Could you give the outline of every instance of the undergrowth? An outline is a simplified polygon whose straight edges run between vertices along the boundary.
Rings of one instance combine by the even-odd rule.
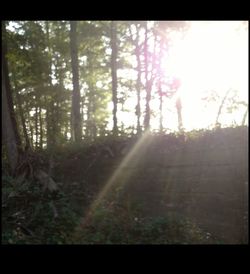
[[[82,226],[79,222],[80,216],[73,211],[68,198],[63,192],[59,192],[54,195],[43,193],[39,185],[34,182],[26,181],[18,186],[12,177],[3,176],[2,224],[3,223],[2,244],[192,244],[209,243],[209,236],[196,225],[188,220],[172,214],[162,217],[143,217],[140,212],[140,206],[136,204],[130,204],[126,201],[103,201],[94,212],[88,222]]]
[[[64,244],[77,224],[78,218],[77,214],[71,209],[67,196],[62,192],[60,191],[55,194],[44,193],[40,185],[35,182],[30,181],[26,181],[19,185],[17,183],[12,177],[6,176],[2,176],[2,183],[3,181],[2,190],[2,244]]]
[[[210,234],[203,231],[195,224],[189,220],[173,214],[169,214],[162,217],[145,217],[141,216],[139,211],[134,210],[128,212],[128,209],[120,204],[113,202],[111,206],[100,205],[86,222],[83,219],[81,227],[80,225],[69,243],[78,244],[210,244]]]
[[[105,168],[101,169],[103,163],[112,163],[111,159],[116,161],[116,153],[121,150],[123,143],[129,143],[126,137],[122,136],[113,139],[109,137],[100,138],[94,142],[84,142],[79,146],[69,144],[54,151],[56,182],[62,186],[61,190],[54,194],[43,192],[42,188],[37,182],[27,181],[18,184],[17,180],[7,175],[8,168],[5,152],[2,156],[3,163],[2,168],[2,244],[9,244],[140,244],[192,244],[221,243],[214,239],[211,239],[211,235],[201,230],[197,224],[180,216],[169,214],[159,217],[146,217],[141,214],[140,205],[126,205],[125,200],[121,201],[122,195],[113,195],[112,202],[105,201],[96,209],[91,218],[83,227],[79,224],[82,213],[82,199],[88,205],[99,190],[89,191],[99,184],[101,180],[105,181],[104,175]],[[245,128],[235,130],[235,135],[230,133],[235,129],[226,129],[210,131],[194,131],[184,135],[188,138],[171,134],[167,136],[156,135],[156,142],[162,141],[161,147],[173,147],[176,143],[180,145],[185,144],[195,146],[212,144],[216,146],[237,138],[242,142],[242,132]],[[50,152],[41,153],[44,158],[44,162],[48,164]],[[60,170],[60,163],[71,163],[68,168],[64,166]],[[73,177],[74,172],[79,172],[79,177],[81,181]],[[137,139],[131,138],[131,148]],[[79,204],[79,209],[76,213],[77,205]],[[88,193],[91,198],[87,201]],[[68,174],[69,178],[63,178]],[[228,136],[229,140],[224,136]]]

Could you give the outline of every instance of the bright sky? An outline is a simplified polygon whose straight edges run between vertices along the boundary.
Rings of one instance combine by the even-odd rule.
[[[242,27],[242,21],[194,21],[190,23],[190,29],[184,36],[177,33],[173,33],[173,41],[168,56],[164,57],[164,70],[168,76],[174,76],[180,78],[182,83],[179,94],[182,100],[183,110],[183,123],[186,130],[191,130],[194,128],[205,128],[212,124],[214,124],[220,103],[224,95],[228,89],[236,89],[240,98],[248,103],[248,24],[247,29]],[[173,130],[177,130],[177,117],[174,100],[166,99],[164,106],[164,127]],[[137,100],[132,98],[126,102],[125,107],[131,109],[132,113],[118,113],[118,118],[122,119],[125,125],[129,125],[136,124],[136,118],[134,118],[134,108]],[[246,108],[242,106],[240,110],[231,114],[221,113],[220,123],[228,126],[234,121],[240,124]],[[201,100],[205,93],[212,90],[216,91],[221,98],[218,102],[212,103],[207,103]],[[151,125],[153,129],[159,128],[159,114],[151,120]],[[159,101],[156,99],[151,101],[151,108],[156,111],[159,110]]]

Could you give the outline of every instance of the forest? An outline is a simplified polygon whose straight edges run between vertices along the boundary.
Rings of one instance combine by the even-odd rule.
[[[14,21],[2,21],[2,233],[2,244],[244,244],[248,243],[248,46],[248,21],[242,21],[41,21]]]

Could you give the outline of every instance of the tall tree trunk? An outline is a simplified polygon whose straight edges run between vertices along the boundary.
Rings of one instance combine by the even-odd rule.
[[[163,132],[163,100],[162,83],[162,64],[163,46],[163,39],[161,38],[159,46],[159,53],[158,57],[159,63],[158,74],[159,72],[158,79],[158,89],[159,93],[160,109],[160,121],[159,119],[160,132]]]
[[[35,133],[36,137],[35,140],[35,147],[37,150],[38,144],[38,134],[39,136],[38,131],[38,107],[36,104],[35,111]],[[37,98],[36,99],[37,101]]]
[[[148,33],[147,22],[145,22],[145,32],[144,49],[144,53],[145,77],[145,82],[146,96],[146,100],[145,113],[144,126],[145,130],[149,129],[150,125],[150,104],[149,106],[150,97],[148,73]]]
[[[65,126],[64,138],[67,142],[68,139],[68,130],[69,126],[68,128],[68,123],[67,120]]]
[[[11,170],[14,174],[14,172],[17,166],[19,154],[18,151],[18,142],[16,136],[17,127],[15,129],[16,123],[13,123],[13,114],[10,113],[13,112],[12,106],[13,107],[10,97],[10,91],[7,87],[6,82],[6,72],[2,62],[2,132],[3,142],[6,146],[7,153],[9,162],[11,169]]]
[[[150,108],[151,94],[152,88],[155,78],[155,74],[154,72],[156,64],[156,50],[157,40],[157,36],[154,36],[154,50],[152,54],[150,55],[152,56],[149,60],[148,41],[148,30],[147,23],[146,21],[145,30],[145,34],[144,49],[145,69],[145,77],[146,85],[145,83],[146,89],[146,110],[144,123],[145,129],[146,130],[150,129],[151,110]],[[149,65],[151,61],[151,71],[149,71]]]
[[[22,127],[25,141],[25,145],[26,149],[30,148],[30,143],[27,131],[24,115],[23,110],[22,104],[19,92],[18,91],[17,89],[16,91],[17,101],[18,105],[19,113],[21,120]]]
[[[85,116],[85,112],[84,107],[85,109],[85,102],[86,98],[84,95],[81,100],[80,113],[81,111],[81,117],[83,117],[83,120],[86,120]],[[84,131],[84,137],[86,134],[86,127]],[[84,125],[83,126],[84,128]]]
[[[49,22],[47,21],[45,22],[46,32],[46,36],[48,48],[48,73],[49,71],[48,80],[48,84],[49,96],[45,96],[46,114],[46,135],[47,147],[49,150],[53,147],[55,142],[54,143],[53,129],[51,119],[54,106],[53,104],[53,100],[48,97],[50,96],[52,97],[51,92],[52,94],[52,79],[51,75],[52,73],[51,69],[52,69],[51,50],[50,40],[49,29]]]
[[[6,39],[6,35],[5,22],[2,22],[2,28],[4,36],[2,42],[2,132],[3,142],[6,146],[7,153],[12,173],[14,173],[17,166],[20,155],[22,153],[21,142],[17,127],[14,110],[10,84],[8,66],[6,58],[7,51],[7,47],[5,39]]]
[[[162,112],[163,102],[163,97],[162,90],[161,81],[161,77],[159,77],[158,90],[159,94],[160,108],[160,132],[163,132],[163,116]]]
[[[86,120],[86,132],[85,134],[87,138],[88,136],[88,139],[91,135],[91,94],[89,94],[88,99],[87,107]]]
[[[46,113],[46,123],[47,127],[46,128],[47,132],[46,130],[47,147],[49,150],[53,147],[53,143],[54,143],[53,139],[51,118],[52,115],[51,114],[52,110],[51,112],[52,107],[51,106],[51,102],[49,102],[46,98],[45,96]]]
[[[183,131],[183,127],[182,114],[182,107],[181,100],[179,97],[176,101],[176,105],[178,118],[178,129],[181,133]]]
[[[141,135],[141,127],[140,123],[141,113],[141,88],[140,90],[141,84],[141,65],[140,54],[139,37],[139,29],[136,25],[137,34],[136,32],[136,42],[135,40],[136,45],[135,52],[137,63],[137,79],[136,83],[137,99],[136,113],[137,117],[137,134]]]
[[[81,124],[80,107],[80,98],[79,77],[79,73],[78,58],[77,37],[76,31],[77,27],[77,21],[70,21],[70,42],[71,56],[71,60],[73,79],[73,84],[72,105],[72,120],[73,124],[72,126],[73,130],[72,131],[73,135],[72,137],[73,141],[78,142],[81,140],[82,134]]]
[[[39,129],[40,133],[40,143],[39,145],[42,150],[43,146],[43,130],[42,115],[42,109],[40,105],[39,108],[39,123],[40,131]]]
[[[248,106],[244,114],[241,125],[244,126],[245,124],[246,119],[248,112]]]
[[[112,51],[111,58],[111,63],[112,83],[112,91],[113,109],[113,133],[115,136],[118,134],[117,119],[117,26],[115,21],[112,21],[111,24],[111,47]]]
[[[61,135],[62,120],[61,117],[61,108],[60,108],[62,97],[61,95],[64,90],[64,83],[63,78],[64,80],[64,74],[62,68],[62,62],[61,58],[57,55],[56,57],[57,61],[56,73],[59,85],[56,89],[54,100],[54,104],[57,104],[54,106],[55,116],[55,123],[53,128],[54,128],[55,143],[58,144],[59,138]],[[61,41],[59,40],[57,43],[58,43]],[[57,38],[60,39],[60,36]],[[80,104],[79,102],[79,106],[80,108]],[[61,32],[58,33],[61,34]],[[80,117],[82,116],[80,115],[79,115]]]
[[[94,140],[96,137],[96,132],[95,115],[95,100],[94,87],[91,81],[89,84],[89,94],[88,113],[87,111],[88,117],[88,133],[91,140]]]
[[[223,98],[218,111],[216,119],[215,126],[219,126],[220,125],[219,122],[219,118],[221,114],[221,112],[227,97],[231,90],[229,89],[226,93],[224,97]]]
[[[92,91],[92,95],[91,98],[92,96],[91,109],[91,132],[92,132],[91,134],[94,141],[96,137],[96,117],[95,119],[96,106],[95,99],[94,88],[95,87],[91,86]]]
[[[89,94],[88,99],[89,97],[88,112],[89,128],[89,132],[90,140],[95,140],[96,136],[96,129],[95,110],[96,99],[95,92],[95,87],[93,83],[93,82],[92,78],[89,82],[88,80],[89,92]],[[89,60],[89,68],[90,74],[93,74],[95,69],[94,68],[93,66],[94,62],[93,58],[90,57]]]
[[[117,23],[114,21],[112,21],[111,24],[111,47],[112,51],[111,58],[111,63],[112,83],[112,92],[113,110],[113,133],[115,136],[118,134],[117,119]]]
[[[33,132],[33,128],[30,115],[29,113],[29,109],[27,103],[25,105],[25,111],[27,115],[27,125],[28,123],[27,129],[29,129],[30,134],[29,138],[30,142],[30,147],[32,148],[34,147],[33,140],[34,140],[33,138],[34,134]]]
[[[25,119],[24,115],[22,102],[21,97],[19,93],[19,92],[15,76],[15,71],[13,74],[14,89],[16,94],[17,102],[19,112],[20,120],[21,118],[22,130],[24,135],[25,143],[25,148],[26,150],[31,148],[30,143],[29,137],[27,131]]]
[[[163,105],[163,99],[161,93],[160,94],[160,131],[162,134],[163,130],[163,115],[162,111]]]

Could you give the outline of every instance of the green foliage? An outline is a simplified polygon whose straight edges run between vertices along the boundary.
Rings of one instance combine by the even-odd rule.
[[[99,137],[94,141],[85,141],[78,145],[74,144],[58,147],[53,151],[55,164],[55,180],[61,188],[61,191],[53,195],[42,192],[42,187],[35,182],[27,181],[22,183],[8,175],[4,168],[2,179],[2,242],[6,244],[72,244],[196,244],[207,243],[218,244],[223,243],[223,239],[217,239],[201,230],[197,223],[185,218],[185,212],[177,211],[181,215],[173,214],[174,211],[165,212],[158,211],[162,200],[149,200],[155,196],[148,195],[144,201],[144,195],[154,187],[156,192],[161,192],[162,187],[156,183],[162,179],[168,183],[166,168],[160,175],[158,167],[154,166],[154,156],[159,157],[157,148],[167,147],[188,150],[197,149],[199,145],[203,148],[220,146],[230,147],[234,144],[245,143],[247,136],[247,127],[238,127],[237,129],[229,128],[222,128],[211,131],[195,131],[185,136],[184,147],[182,140],[183,135],[173,134],[168,135],[158,134],[153,135],[153,152],[140,159],[141,168],[130,179],[126,180],[129,170],[124,170],[116,184],[106,193],[105,198],[92,214],[90,219],[82,229],[79,224],[81,217],[88,213],[87,209],[105,185],[122,158],[115,154],[115,147],[119,151],[123,145],[133,146],[138,139],[125,136],[115,136]],[[193,171],[189,173],[183,173],[175,178],[178,184],[186,175],[191,176]],[[147,212],[151,205],[156,205],[157,215]],[[50,150],[41,155],[44,162],[48,162]],[[141,187],[133,189],[132,185],[136,184],[138,179],[142,183]],[[110,156],[105,148],[110,148],[114,155]],[[189,151],[182,155],[189,161]],[[54,207],[58,212],[58,217],[55,217]],[[175,153],[171,153],[171,157],[175,157]],[[152,177],[155,183],[151,184]],[[150,167],[151,171],[146,170]]]
[[[64,193],[60,192],[54,195],[43,192],[41,187],[35,182],[26,181],[21,184],[17,184],[17,181],[11,177],[7,176],[2,177],[3,184],[2,219],[3,222],[2,243],[7,244],[61,244],[65,243],[67,239],[72,232],[78,220],[78,216],[70,207],[69,200]],[[55,209],[57,212],[58,216],[55,216]]]
[[[6,41],[8,52],[7,56],[15,110],[19,129],[21,133],[21,138],[24,139],[23,124],[21,118],[20,109],[23,110],[24,121],[31,143],[36,143],[37,147],[43,148],[47,145],[51,147],[69,142],[70,137],[71,119],[72,73],[69,40],[69,21],[5,21],[7,32],[2,36]],[[169,87],[168,82],[172,75],[165,75],[161,71],[161,61],[167,53],[171,37],[167,35],[172,31],[185,32],[189,25],[186,21],[117,21],[117,67],[118,77],[117,82],[118,132],[122,134],[136,131],[136,119],[124,123],[123,119],[125,112],[134,113],[137,102],[137,93],[141,92],[141,125],[145,114],[145,67],[144,44],[145,27],[147,27],[149,43],[148,52],[148,69],[152,71],[152,89],[151,100],[157,100],[159,96],[158,85],[160,84],[169,99],[174,100],[168,93]],[[79,64],[79,79],[81,96],[80,100],[83,134],[84,138],[92,140],[100,136],[105,136],[109,130],[111,125],[112,107],[108,104],[112,101],[111,68],[111,21],[95,21],[78,21],[77,33]],[[233,92],[225,104],[224,112],[235,113],[235,111],[246,107],[248,103],[237,97],[237,92]],[[208,103],[220,102],[219,91],[209,90],[203,99]],[[158,116],[158,110],[151,108],[151,116]],[[136,79],[140,68],[141,78]],[[141,63],[139,68],[137,62],[138,56]],[[21,97],[18,103],[17,93]],[[152,45],[156,40],[156,48]],[[132,104],[126,104],[131,99]],[[155,64],[152,57],[156,57]]]
[[[105,206],[101,206],[96,209],[87,225],[77,231],[75,235],[72,239],[73,243],[78,244],[200,244],[209,243],[209,236],[204,232],[194,223],[182,217],[172,215],[168,215],[164,217],[158,217],[150,218],[140,216],[140,212],[134,208],[129,211],[126,207],[113,203]]]

